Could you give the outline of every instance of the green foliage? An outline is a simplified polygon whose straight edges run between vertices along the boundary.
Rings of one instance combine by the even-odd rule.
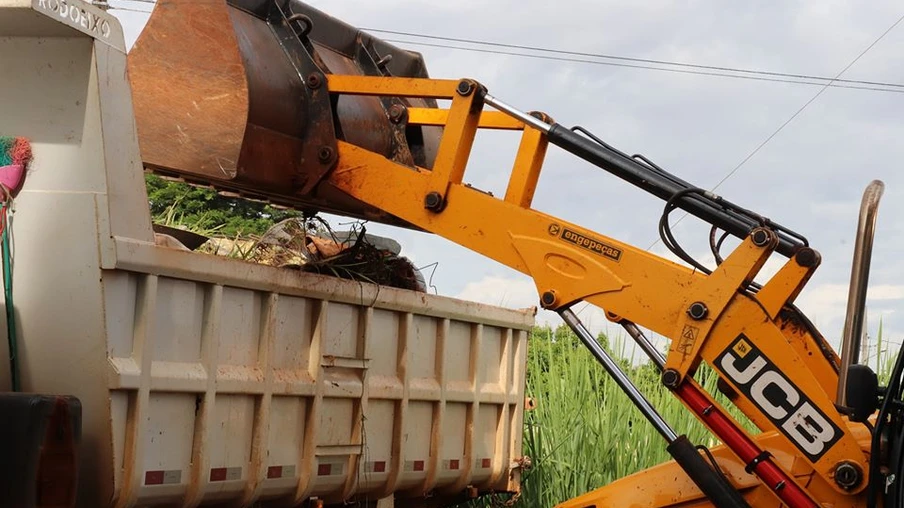
[[[230,237],[245,236],[259,236],[266,232],[272,225],[285,219],[302,216],[300,212],[280,210],[268,205],[243,199],[220,196],[214,190],[165,180],[156,175],[148,174],[146,180],[150,210],[155,222],[189,225],[191,230],[202,234],[215,232],[219,235]]]
[[[877,336],[875,360],[875,364],[872,368],[876,373],[879,379],[880,386],[886,386],[890,381],[891,372],[897,359],[899,353],[900,345],[889,341],[884,338],[883,329],[883,321],[880,317]]]
[[[618,479],[671,459],[665,448],[665,441],[643,417],[604,369],[566,325],[555,328],[536,328],[529,339],[526,394],[535,400],[537,408],[525,413],[524,454],[531,458],[532,466],[522,477],[522,494],[516,507],[549,507],[606,485]],[[709,431],[661,384],[658,370],[651,362],[633,363],[626,358],[624,342],[620,339],[613,341],[601,334],[598,340],[661,414],[679,434],[684,433],[696,444],[711,446],[718,444]],[[711,369],[703,365],[694,378],[745,428],[755,433],[753,425],[716,390],[716,377]]]

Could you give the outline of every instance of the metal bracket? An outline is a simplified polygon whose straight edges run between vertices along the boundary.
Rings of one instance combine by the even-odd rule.
[[[302,89],[308,103],[303,120],[303,130],[305,141],[301,155],[302,161],[298,168],[311,167],[315,160],[321,170],[314,173],[307,171],[298,171],[293,178],[293,186],[300,194],[308,194],[325,177],[337,162],[338,151],[332,112],[330,95],[326,85],[326,72],[314,61],[314,50],[307,36],[313,27],[311,19],[305,15],[284,11],[277,2],[272,2],[266,19],[287,57],[296,68],[302,81],[305,85]]]

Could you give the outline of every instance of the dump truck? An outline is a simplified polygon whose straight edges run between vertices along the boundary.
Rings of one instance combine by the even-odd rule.
[[[580,125],[568,128],[543,111],[521,111],[494,95],[479,78],[432,78],[421,55],[393,46],[297,0],[160,0],[128,57],[115,19],[78,0],[0,0],[0,53],[11,65],[0,79],[4,108],[0,133],[32,140],[33,162],[20,189],[4,184],[15,205],[16,263],[10,300],[13,392],[3,416],[22,435],[17,485],[31,506],[197,506],[203,504],[286,506],[362,503],[448,506],[492,492],[517,493],[525,459],[519,436],[524,408],[524,354],[533,311],[502,310],[421,293],[368,286],[163,247],[154,242],[143,181],[144,171],[303,211],[331,213],[435,234],[532,278],[539,307],[558,313],[637,409],[642,421],[656,430],[673,459],[560,503],[562,507],[896,507],[904,505],[901,487],[904,355],[899,354],[886,387],[858,357],[874,232],[884,184],[876,179],[863,192],[843,341],[837,352],[794,302],[821,263],[821,255],[800,232],[681,178],[640,155],[627,155]],[[665,201],[658,232],[677,262],[539,210],[532,204],[547,151],[556,147]],[[581,302],[596,306],[625,330],[660,373],[662,386],[711,432],[715,447],[692,442],[661,415],[572,310]],[[464,181],[475,137],[490,128],[521,136],[504,194],[497,197]],[[679,209],[709,224],[714,270],[688,254],[671,233],[669,215]],[[694,378],[704,363],[718,376],[719,401]],[[754,281],[770,258],[783,264],[765,283]],[[670,339],[666,352],[653,347],[647,331]],[[725,405],[741,412],[758,431],[746,430]],[[720,238],[740,240],[725,254]]]
[[[508,309],[444,297],[158,245],[151,219],[121,24],[112,15],[78,0],[41,1],[1,0],[0,5],[0,57],[4,71],[0,83],[0,135],[28,139],[33,156],[20,190],[0,179],[15,198],[13,279],[6,302],[13,311],[0,369],[0,428],[5,436],[0,447],[0,507],[64,507],[341,504],[352,499],[393,504],[447,504],[489,493],[518,493],[524,458],[521,446],[527,337],[535,318],[534,309]]]

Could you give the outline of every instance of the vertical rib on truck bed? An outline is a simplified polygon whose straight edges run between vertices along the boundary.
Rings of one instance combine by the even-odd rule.
[[[514,311],[425,294],[358,283],[157,246],[154,242],[137,143],[121,37],[116,20],[81,1],[0,0],[0,49],[4,70],[0,77],[0,134],[30,137],[35,153],[32,171],[16,204],[14,290],[24,390],[77,396],[83,405],[79,506],[192,506],[212,502],[304,501],[315,495],[330,504],[354,497],[371,500],[394,496],[396,504],[454,500],[473,486],[483,491],[518,490],[527,331],[533,323],[532,311]],[[0,389],[7,389],[7,363],[1,362]],[[60,5],[77,20],[60,21]]]

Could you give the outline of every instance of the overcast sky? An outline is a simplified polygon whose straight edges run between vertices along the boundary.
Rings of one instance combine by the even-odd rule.
[[[536,0],[431,2],[399,0],[313,0],[309,3],[355,26],[621,56],[834,77],[904,14],[899,2],[676,2],[542,1]],[[904,302],[904,229],[898,221],[904,209],[904,177],[900,171],[904,152],[904,94],[829,87],[717,190],[721,195],[804,234],[823,257],[823,263],[797,303],[834,345],[842,333],[858,208],[864,188],[875,178],[885,182],[872,265],[868,326],[873,337],[882,318],[886,337],[899,343],[904,336],[904,316],[897,310]],[[579,123],[626,153],[643,153],[673,173],[701,187],[711,189],[823,87],[497,55],[405,43],[400,45],[424,53],[431,76],[447,78],[471,77],[485,84],[493,95],[523,110],[543,110],[568,127]],[[555,148],[550,148],[534,207],[646,250],[655,242],[663,202]],[[441,294],[514,307],[537,305],[537,291],[529,278],[441,238],[369,224],[369,232],[395,237],[418,267],[439,262],[431,281]],[[465,179],[481,189],[503,194],[518,138],[513,135],[478,139]],[[904,50],[904,21],[845,72],[841,78],[904,84],[904,68],[896,63]],[[674,228],[684,248],[702,259],[709,252],[705,226],[690,217]],[[116,8],[110,12],[122,19],[129,46],[149,16]],[[606,321],[591,308],[580,313],[593,331],[607,330]],[[112,0],[112,5],[149,11],[150,3]],[[541,314],[540,319],[559,323],[558,317]],[[381,34],[385,38],[417,40],[413,38]],[[660,243],[650,250],[663,255]]]

